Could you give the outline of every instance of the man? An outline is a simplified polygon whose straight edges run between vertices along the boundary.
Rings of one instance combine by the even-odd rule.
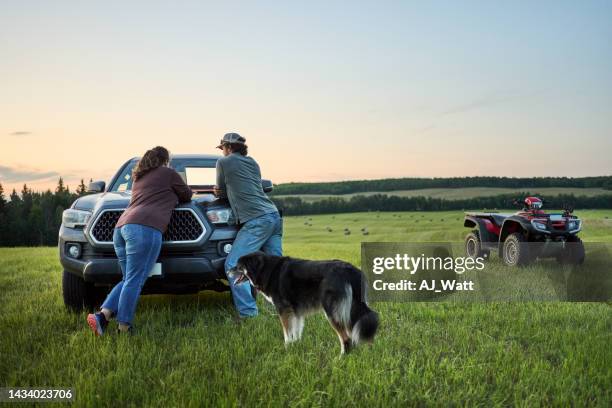
[[[282,256],[282,220],[276,207],[263,191],[259,166],[255,160],[247,155],[248,151],[245,138],[236,133],[227,133],[216,147],[223,151],[223,157],[218,160],[216,165],[217,177],[217,184],[215,188],[215,194],[219,197],[228,199],[240,229],[233,244],[232,249],[225,262],[225,273],[235,267],[239,258],[244,255],[261,250],[270,255]],[[235,280],[228,276],[235,306],[241,318],[257,316],[257,306],[248,282],[235,285]]]

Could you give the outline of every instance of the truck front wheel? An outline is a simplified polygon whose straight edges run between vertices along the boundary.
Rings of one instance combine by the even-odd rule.
[[[63,271],[62,288],[63,286],[63,297],[65,306],[72,311],[79,312],[85,308],[92,310],[103,302],[106,294],[106,288],[95,287],[93,284],[86,282],[80,277],[66,271]]]

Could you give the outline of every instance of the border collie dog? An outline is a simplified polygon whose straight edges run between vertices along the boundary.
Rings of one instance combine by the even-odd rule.
[[[308,314],[322,309],[329,322],[340,340],[342,354],[349,352],[351,348],[361,342],[372,342],[379,324],[377,313],[369,308],[365,300],[366,286],[364,275],[359,269],[348,263],[340,260],[314,261],[268,255],[262,252],[256,252],[241,257],[230,275],[239,284],[248,280],[277,310],[282,326],[286,345],[300,339],[304,325],[304,318]]]

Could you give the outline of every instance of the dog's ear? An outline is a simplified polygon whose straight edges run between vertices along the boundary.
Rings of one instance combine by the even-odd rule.
[[[265,253],[259,251],[248,255],[248,264],[251,269],[255,272],[257,272],[261,270],[263,265]]]
[[[253,252],[242,256],[239,258],[237,263],[246,266],[250,266],[254,255],[258,254],[258,252]]]
[[[263,269],[265,261],[264,256],[266,255],[262,252],[258,251],[244,256],[240,258],[240,260],[246,268],[250,277],[255,281],[257,281],[257,279]]]

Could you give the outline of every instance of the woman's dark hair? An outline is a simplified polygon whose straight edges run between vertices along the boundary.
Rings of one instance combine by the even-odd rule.
[[[167,164],[170,159],[170,155],[167,149],[160,146],[158,146],[146,151],[145,153],[135,166],[133,170],[132,175],[134,181],[139,179],[150,171],[154,169]]]
[[[234,153],[238,153],[244,156],[248,155],[248,147],[246,144],[240,143],[229,143],[230,150]]]

